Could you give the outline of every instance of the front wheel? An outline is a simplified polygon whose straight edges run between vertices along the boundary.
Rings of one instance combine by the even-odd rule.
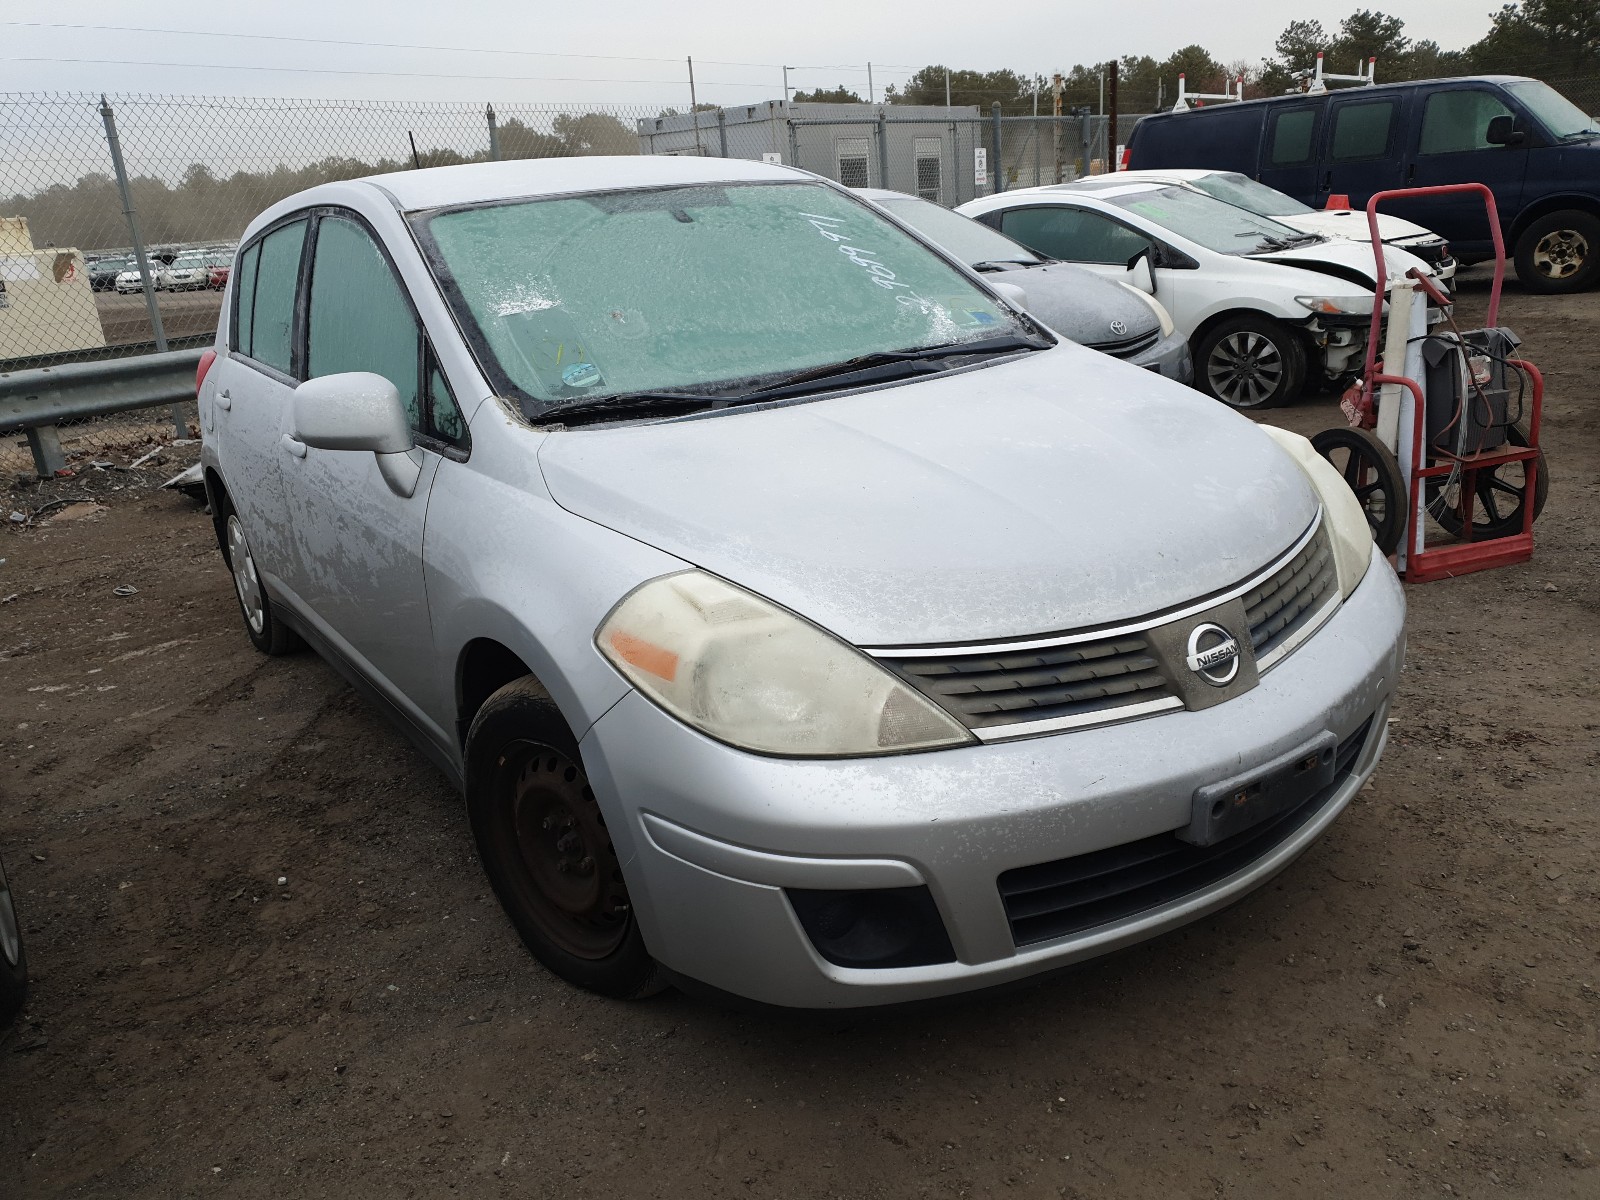
[[[1515,267],[1519,279],[1530,292],[1556,294],[1580,291],[1594,284],[1600,276],[1600,217],[1580,210],[1562,210],[1537,218],[1519,237],[1515,251]]]
[[[1300,394],[1306,375],[1306,349],[1298,334],[1285,325],[1266,316],[1246,314],[1221,321],[1206,331],[1195,346],[1195,378],[1200,390],[1233,407],[1241,409],[1262,409],[1286,403]]]
[[[549,695],[529,676],[505,685],[485,702],[471,723],[466,750],[466,790],[468,815],[482,866],[504,909],[526,946],[545,967],[572,984],[618,999],[637,999],[659,992],[666,984],[641,935],[611,835],[583,768],[576,740]]]

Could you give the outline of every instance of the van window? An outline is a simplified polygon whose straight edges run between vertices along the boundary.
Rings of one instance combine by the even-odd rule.
[[[1381,157],[1387,150],[1396,105],[1392,99],[1361,103],[1350,103],[1339,106],[1335,111],[1333,139],[1331,155],[1333,161],[1349,161]]]
[[[1100,214],[1064,207],[1039,207],[1008,210],[1002,214],[1002,232],[1041,253],[1068,262],[1125,264],[1136,255],[1151,248],[1148,238]]]
[[[1316,108],[1296,108],[1274,114],[1269,150],[1269,163],[1276,167],[1303,165],[1311,161],[1317,114]]]
[[[1419,153],[1423,155],[1462,152],[1489,148],[1490,144],[1486,139],[1488,124],[1494,117],[1515,115],[1493,92],[1476,89],[1454,89],[1435,92],[1429,96],[1426,102],[1419,143]]]

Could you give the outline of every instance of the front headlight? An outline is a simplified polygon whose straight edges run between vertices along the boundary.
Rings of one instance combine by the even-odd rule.
[[[1372,295],[1339,295],[1337,296],[1297,296],[1294,301],[1313,312],[1328,314],[1371,313],[1373,301]]]
[[[1370,563],[1373,546],[1372,532],[1361,504],[1337,470],[1317,452],[1308,439],[1277,427],[1263,425],[1259,427],[1288,452],[1306,475],[1321,501],[1335,560],[1336,572],[1342,595],[1347,598],[1361,581]]]
[[[692,570],[645,583],[623,599],[600,626],[595,639],[602,654],[640,691],[691,727],[742,749],[771,754],[812,757],[860,756],[959,745],[973,741],[972,735],[953,718],[858,651],[784,609],[704,572]]]
[[[1149,307],[1158,320],[1163,338],[1170,336],[1174,328],[1170,315],[1162,304],[1152,296],[1140,289],[1121,281],[1113,281],[1118,283],[1136,296]]]

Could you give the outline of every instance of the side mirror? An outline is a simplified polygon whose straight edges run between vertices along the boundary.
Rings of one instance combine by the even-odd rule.
[[[1028,300],[1026,292],[1021,286],[1012,283],[996,280],[988,280],[989,286],[1014,307],[1026,311],[1028,307]]]
[[[408,418],[395,385],[384,377],[368,372],[348,372],[314,378],[298,385],[293,398],[293,437],[311,447],[329,450],[366,451],[380,454],[403,453],[413,448]]]
[[[1486,130],[1485,140],[1489,145],[1512,146],[1521,144],[1527,135],[1515,128],[1515,118],[1510,115],[1503,114],[1491,118]]]
[[[1128,284],[1152,296],[1156,294],[1156,283],[1151,261],[1151,252],[1145,249],[1131,259],[1128,265]]]
[[[422,454],[414,449],[408,417],[395,385],[384,377],[368,372],[345,372],[304,381],[295,389],[292,406],[292,441],[300,447],[295,453],[303,458],[306,446],[326,450],[372,452],[387,486],[400,497],[411,497],[421,474]]]

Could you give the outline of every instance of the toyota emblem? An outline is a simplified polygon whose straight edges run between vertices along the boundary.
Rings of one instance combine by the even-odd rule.
[[[1110,322],[1110,331],[1115,335],[1120,337],[1126,335],[1127,331],[1126,323],[1119,319],[1115,319]]]
[[[1237,641],[1224,627],[1211,623],[1202,623],[1194,628],[1187,641],[1186,663],[1191,671],[1213,686],[1225,687],[1236,679],[1240,664],[1240,649]]]

